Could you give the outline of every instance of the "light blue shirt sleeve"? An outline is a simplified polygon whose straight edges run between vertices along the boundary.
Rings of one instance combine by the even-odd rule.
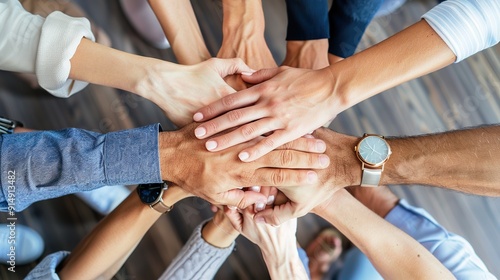
[[[161,178],[158,146],[159,124],[139,128],[102,134],[75,128],[53,131],[45,131],[4,135],[0,137],[0,211],[20,211],[37,201],[49,199],[78,192],[87,191],[106,185],[127,185],[143,183],[161,183]]]
[[[457,279],[496,279],[488,270],[482,260],[477,256],[469,242],[462,237],[448,231],[437,222],[428,212],[423,209],[414,207],[408,204],[405,200],[401,200],[398,205],[389,212],[385,219],[389,222],[405,232],[416,240],[432,253],[446,268],[450,270]]]
[[[438,5],[422,16],[444,41],[457,57],[456,63],[480,51],[490,47],[496,44],[500,41],[500,0],[448,0]]]
[[[60,279],[56,271],[58,265],[68,256],[69,256],[70,252],[66,251],[60,251],[55,253],[54,253],[47,256],[28,274],[24,280],[58,280]]]

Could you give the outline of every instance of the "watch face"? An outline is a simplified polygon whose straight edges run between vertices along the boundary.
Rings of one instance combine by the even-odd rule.
[[[146,204],[150,204],[156,201],[160,196],[164,187],[164,183],[156,183],[152,184],[142,184],[137,187],[137,191],[139,195],[141,201]]]
[[[390,154],[390,149],[386,141],[380,137],[376,136],[368,136],[359,143],[358,150],[359,155],[362,160],[371,165],[376,166],[384,163]]]

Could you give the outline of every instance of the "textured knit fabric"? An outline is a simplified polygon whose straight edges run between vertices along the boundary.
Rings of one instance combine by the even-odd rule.
[[[90,28],[90,22],[84,18],[72,18],[60,12],[53,12],[45,19],[39,16],[28,13],[17,0],[0,0],[0,69],[17,72],[36,73],[40,86],[52,94],[59,97],[68,97],[84,88],[88,84],[80,81],[68,80],[71,66],[70,61],[83,37],[95,40]]]
[[[500,0],[449,0],[442,3],[423,15],[423,17],[445,42],[457,57],[456,63],[482,50],[490,47],[496,44],[500,41]]]
[[[329,45],[329,53],[344,58],[353,55],[367,27],[382,4],[383,0],[333,0],[332,6],[329,13],[330,34]]]
[[[208,221],[204,221],[196,228],[188,241],[184,246],[177,256],[159,279],[164,280],[168,280],[177,279],[181,280],[190,279],[213,279],[219,269],[233,250],[234,246],[234,242],[228,248],[218,248],[211,245],[204,240],[201,235],[202,228],[206,223]]]
[[[1,186],[0,199],[0,211],[6,211],[8,206],[13,206],[16,211],[20,211],[37,201],[58,197],[73,193],[91,190],[106,185],[129,185],[143,183],[160,183],[161,179],[158,146],[159,124],[139,128],[103,134],[77,129],[68,129],[57,131],[48,131],[13,134],[3,134],[0,138],[0,182]],[[9,181],[9,175],[15,174],[14,182]]]
[[[329,38],[328,9],[328,0],[286,0],[287,14],[288,18],[287,33],[286,40],[297,40],[302,41]]]

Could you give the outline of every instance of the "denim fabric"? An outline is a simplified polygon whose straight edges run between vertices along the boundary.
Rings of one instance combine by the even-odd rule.
[[[286,0],[287,14],[288,18],[287,33],[286,41],[297,40],[302,41],[329,38],[328,9],[328,0]]]
[[[329,45],[329,53],[344,58],[353,55],[368,25],[380,7],[384,0],[333,0],[332,6],[329,13],[330,34]]]
[[[158,147],[159,123],[141,128],[102,134],[74,128],[56,131],[47,131],[5,135],[0,138],[0,182],[2,190],[0,194],[0,211],[6,211],[8,205],[7,200],[11,184],[15,186],[15,191],[10,193],[15,195],[14,207],[16,211],[21,211],[34,202],[83,191],[88,191],[106,185],[126,185],[144,183],[157,183],[161,181]],[[15,180],[10,181],[8,176],[15,172]]]
[[[304,249],[300,247],[297,247],[298,252],[300,260],[301,260],[302,264],[303,264],[307,274],[310,280],[311,277],[310,276],[309,264],[309,260],[307,255]]]

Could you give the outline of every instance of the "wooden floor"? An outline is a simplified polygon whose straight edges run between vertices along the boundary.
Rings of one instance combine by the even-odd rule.
[[[443,131],[471,126],[500,123],[500,47],[496,46],[472,57],[465,61],[383,93],[348,110],[338,116],[330,128],[358,136],[365,132],[389,135],[412,135]],[[102,132],[114,131],[159,122],[167,129],[175,128],[154,104],[128,93],[98,86],[89,86],[82,92],[69,99],[54,98],[42,90],[33,90],[13,74],[0,72],[0,114],[24,121],[25,125],[37,129],[56,129],[68,127],[77,127]],[[477,197],[439,189],[416,186],[408,187],[393,186],[393,190],[399,195],[414,204],[425,208],[440,222],[449,229],[463,236],[470,241],[478,254],[496,276],[500,278],[500,199]],[[199,222],[211,216],[208,204],[199,199],[189,199],[181,203],[170,213],[162,217],[150,231],[118,274],[117,279],[156,279],[177,253]],[[37,203],[18,215],[19,222],[35,229],[43,236],[46,242],[45,255],[60,250],[71,250],[92,228],[101,217],[73,196]],[[124,17],[117,0],[99,1],[95,0],[87,1],[80,0],[81,6],[87,11],[89,16],[111,36],[114,47],[126,51],[174,61],[171,50],[160,51],[148,46],[134,31]],[[374,44],[418,20],[423,13],[435,4],[432,0],[420,1],[410,1],[394,14],[374,21],[369,27],[363,39],[360,50]],[[216,279],[267,279],[268,275],[258,250],[247,241],[240,237],[235,251],[217,275]],[[279,63],[283,59],[286,18],[284,0],[265,0],[264,4],[267,27],[266,38],[275,58]],[[221,15],[220,2],[211,0],[192,0],[210,51],[215,54],[221,41]],[[298,239],[304,246],[327,223],[310,215],[299,220]],[[17,268],[16,274],[8,272],[5,266],[0,266],[0,279],[21,279],[35,264]],[[0,215],[0,222],[5,221],[6,215]]]

